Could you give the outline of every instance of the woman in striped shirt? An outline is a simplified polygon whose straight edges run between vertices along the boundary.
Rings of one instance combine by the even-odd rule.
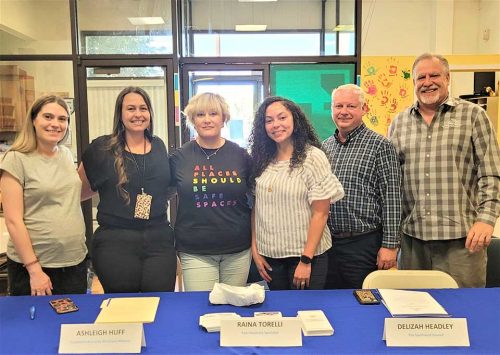
[[[270,97],[265,100],[257,110],[250,139],[255,181],[255,205],[252,215],[252,254],[259,273],[272,290],[299,289],[323,289],[328,265],[326,251],[332,246],[330,233],[326,225],[330,204],[342,198],[344,194],[341,184],[332,173],[329,162],[320,147],[320,143],[311,125],[298,105],[287,99],[280,97]]]

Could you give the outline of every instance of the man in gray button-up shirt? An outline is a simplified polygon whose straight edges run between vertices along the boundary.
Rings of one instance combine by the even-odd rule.
[[[414,105],[397,115],[390,127],[389,134],[398,152],[403,173],[403,212],[401,250],[401,269],[437,269],[449,273],[461,287],[484,287],[486,270],[486,248],[490,242],[495,222],[500,213],[500,151],[494,130],[484,110],[477,105],[466,101],[449,97],[449,66],[445,57],[425,53],[416,59],[413,66],[413,77],[417,101]]]

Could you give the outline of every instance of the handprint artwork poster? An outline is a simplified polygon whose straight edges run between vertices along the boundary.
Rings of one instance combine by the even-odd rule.
[[[361,88],[365,91],[368,110],[364,117],[365,124],[371,129],[385,136],[387,135],[387,130],[395,115],[413,103],[413,84],[411,74],[411,68],[415,57],[387,57],[376,57],[362,57]]]

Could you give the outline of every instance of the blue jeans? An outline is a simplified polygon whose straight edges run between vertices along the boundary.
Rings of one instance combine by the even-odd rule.
[[[215,282],[219,282],[234,286],[245,286],[249,273],[251,257],[250,249],[245,249],[244,251],[236,253],[216,255],[202,255],[179,252],[179,256],[181,261],[184,287],[185,291],[211,291]]]
[[[300,257],[275,258],[265,257],[272,269],[272,271],[268,271],[268,273],[273,280],[268,284],[270,290],[286,290],[297,289],[297,287],[293,285],[294,273],[300,261]],[[309,285],[306,289],[312,289],[317,290],[324,289],[328,267],[328,261],[327,254],[325,253],[313,257]]]

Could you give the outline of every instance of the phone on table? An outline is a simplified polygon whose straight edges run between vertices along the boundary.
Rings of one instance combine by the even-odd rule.
[[[376,297],[372,291],[368,289],[358,289],[353,291],[353,293],[359,303],[363,305],[373,305],[380,304],[380,300]]]
[[[64,298],[60,299],[56,299],[49,301],[49,302],[52,307],[56,312],[56,313],[61,314],[78,311],[79,308],[78,308],[70,298]]]

